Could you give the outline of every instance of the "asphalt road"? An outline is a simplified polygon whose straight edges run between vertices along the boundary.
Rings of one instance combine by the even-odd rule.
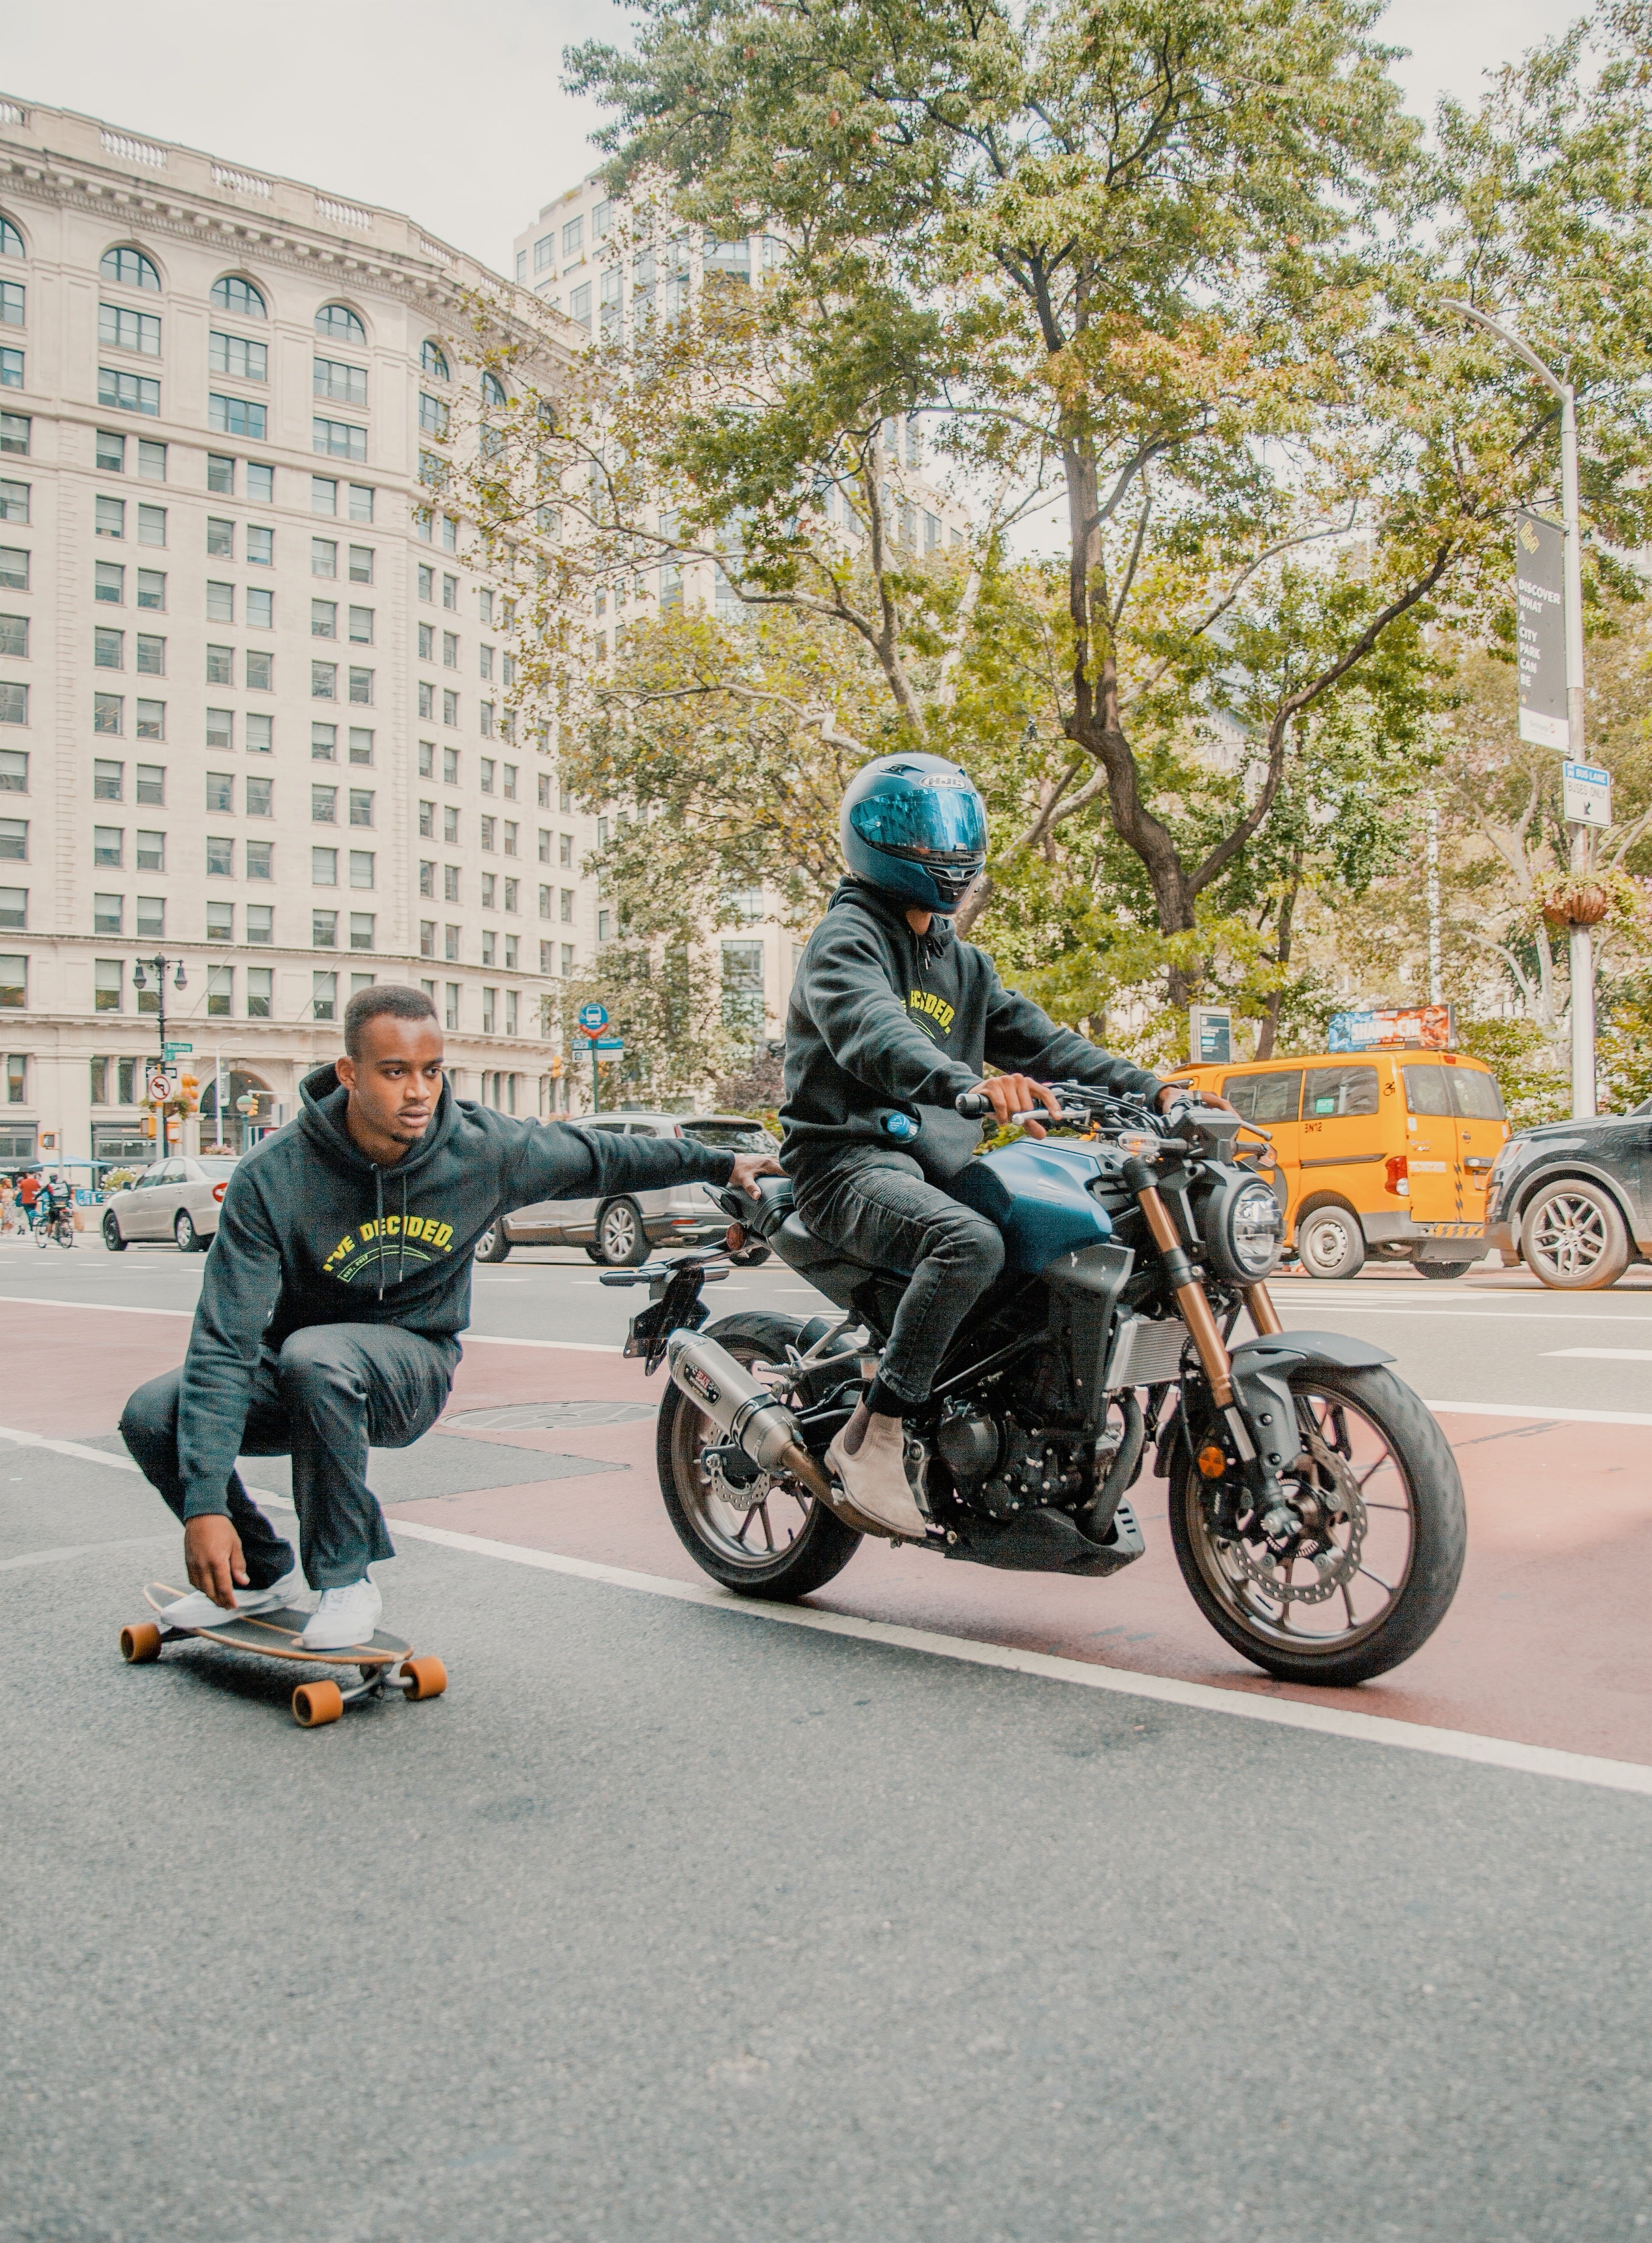
[[[1621,2243],[1649,2224],[1649,1798],[998,1672],[413,1539],[393,1565],[397,1623],[454,1673],[444,1700],[367,1709],[310,1734],[287,1721],[287,1673],[193,1643],[142,1669],[119,1664],[112,1627],[144,1567],[176,1553],[138,1476],[91,1458],[0,1451],[0,1750],[8,1842],[1,1850],[0,2236],[14,2243],[135,2243],[161,2234],[260,2243]],[[131,1289],[194,1283],[156,1256]]]
[[[1380,1270],[1343,1284],[1283,1278],[1272,1289],[1286,1325],[1349,1330],[1392,1351],[1400,1373],[1431,1403],[1652,1414],[1652,1267],[1636,1270],[1604,1294],[1563,1295],[1546,1290],[1525,1272],[1487,1267],[1445,1284],[1423,1280],[1408,1270]],[[595,1267],[577,1250],[533,1249],[474,1272],[474,1334],[617,1347],[646,1292],[604,1289]],[[0,1242],[0,1301],[36,1299],[192,1310],[203,1263],[166,1246],[138,1247],[111,1256],[94,1235],[82,1235],[72,1252]],[[831,1307],[794,1273],[773,1263],[734,1273],[712,1291],[713,1314],[759,1305],[806,1317]]]

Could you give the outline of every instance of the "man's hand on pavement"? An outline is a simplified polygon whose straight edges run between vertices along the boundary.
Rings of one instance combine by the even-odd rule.
[[[184,1542],[186,1568],[191,1586],[205,1593],[226,1611],[235,1610],[233,1588],[247,1586],[249,1579],[239,1536],[227,1516],[209,1513],[185,1521]]]
[[[738,1154],[734,1156],[731,1183],[755,1202],[762,1197],[756,1181],[760,1176],[784,1174],[779,1162],[773,1154]]]
[[[985,1099],[995,1121],[1001,1126],[1019,1122],[1028,1135],[1042,1139],[1047,1133],[1043,1122],[1031,1118],[1041,1105],[1059,1120],[1062,1109],[1059,1095],[1052,1089],[1023,1074],[1006,1074],[986,1078],[974,1087],[977,1095]]]

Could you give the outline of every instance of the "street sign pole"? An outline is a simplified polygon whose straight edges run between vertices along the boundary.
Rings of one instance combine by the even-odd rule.
[[[1564,599],[1567,728],[1570,761],[1581,765],[1585,761],[1584,643],[1581,607],[1581,513],[1575,397],[1572,386],[1556,376],[1516,334],[1473,306],[1460,302],[1451,306],[1469,321],[1500,338],[1542,381],[1561,406],[1562,510],[1565,548]],[[1569,932],[1573,1118],[1592,1118],[1596,1112],[1595,974],[1591,931],[1574,924]],[[1575,824],[1571,828],[1571,869],[1575,876],[1587,873],[1593,863],[1593,846],[1588,826]]]
[[[596,1038],[591,1036],[589,1040],[592,1065],[593,1084],[593,1115],[600,1114],[599,1065]]]

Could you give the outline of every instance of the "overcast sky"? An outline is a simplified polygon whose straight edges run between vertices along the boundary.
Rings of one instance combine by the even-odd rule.
[[[236,0],[62,0],[54,8],[10,0],[0,64],[6,94],[71,109],[410,214],[435,232],[503,271],[512,237],[593,163],[590,110],[560,91],[561,53],[567,41],[620,33],[625,18],[610,0],[492,0],[485,10],[408,0],[289,0],[274,8]],[[1414,109],[1426,115],[1442,90],[1473,99],[1481,74],[1583,11],[1562,0],[1392,0],[1385,26],[1390,42],[1413,51],[1399,72]]]

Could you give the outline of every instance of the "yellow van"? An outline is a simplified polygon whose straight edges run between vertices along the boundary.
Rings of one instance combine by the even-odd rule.
[[[1426,1278],[1451,1278],[1464,1273],[1486,1250],[1485,1199],[1490,1169],[1509,1133],[1498,1084],[1481,1061],[1450,1052],[1417,1047],[1175,1068],[1168,1079],[1222,1095],[1273,1142],[1276,1186],[1285,1209],[1286,1236],[1306,1275],[1340,1280],[1355,1275],[1367,1258],[1412,1262]]]

